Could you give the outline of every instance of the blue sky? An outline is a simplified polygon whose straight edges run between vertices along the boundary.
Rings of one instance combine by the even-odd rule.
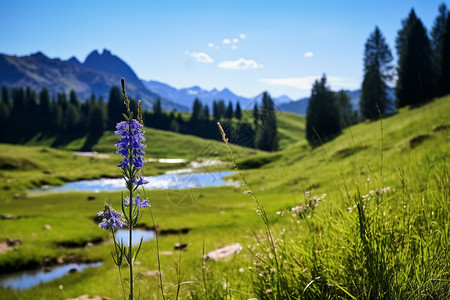
[[[438,7],[443,1],[425,0],[417,1],[387,0],[369,1],[242,1],[107,1],[103,0],[79,1],[45,1],[1,0],[0,5],[0,53],[22,56],[40,51],[53,58],[67,59],[74,55],[82,62],[92,50],[106,48],[127,62],[141,79],[161,81],[179,88],[197,85],[206,89],[222,89],[226,87],[238,94],[249,97],[254,96],[265,90],[277,97],[284,94],[294,99],[309,96],[312,82],[325,72],[332,88],[359,89],[362,79],[362,61],[365,41],[376,25],[380,28],[397,60],[394,41],[402,21],[413,7],[429,31],[438,13]]]

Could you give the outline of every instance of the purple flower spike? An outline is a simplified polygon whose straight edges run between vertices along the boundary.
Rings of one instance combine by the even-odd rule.
[[[111,207],[107,204],[105,204],[105,208],[104,210],[99,212],[97,215],[103,217],[103,219],[101,223],[99,223],[99,227],[103,229],[110,230],[114,230],[118,228],[122,228],[124,223],[121,219],[122,215],[121,213],[117,212]]]
[[[145,142],[144,131],[141,130],[143,126],[137,120],[133,119],[128,122],[126,121],[119,122],[116,126],[117,130],[115,132],[116,136],[120,136],[121,140],[114,146],[118,148],[117,153],[124,157],[123,161],[118,165],[121,169],[126,169],[131,165],[136,169],[141,169],[146,161],[143,157],[144,157],[145,153],[142,149],[146,148],[146,145],[142,143]],[[131,162],[129,161],[131,156]]]

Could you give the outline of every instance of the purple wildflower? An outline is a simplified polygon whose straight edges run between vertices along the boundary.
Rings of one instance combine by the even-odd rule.
[[[147,199],[145,199],[141,201],[141,197],[139,193],[134,199],[133,198],[132,204],[137,206],[140,208],[151,207],[151,206]],[[124,205],[129,206],[130,201],[128,196],[122,200],[124,201]]]
[[[149,207],[151,206],[147,199],[145,199],[141,201],[141,195],[138,194],[133,200],[133,205],[135,205],[139,207],[140,208]],[[123,199],[123,204],[125,204],[127,206],[131,205],[130,204],[130,199],[131,198],[127,197]]]
[[[146,180],[145,181],[144,177],[140,176],[138,182],[137,180],[137,184],[138,186],[147,184],[148,183],[150,182]]]
[[[115,132],[115,136],[120,136],[121,138],[115,146],[118,148],[117,153],[124,157],[123,161],[118,165],[120,168],[124,169],[128,168],[130,163],[132,164],[135,169],[141,169],[146,161],[145,161],[143,157],[146,153],[142,149],[146,148],[146,145],[142,143],[145,142],[144,133],[142,130],[142,125],[137,120],[133,119],[132,120],[119,122],[116,126],[117,130]],[[131,162],[129,161],[131,156]]]
[[[99,212],[97,215],[103,217],[103,219],[101,223],[99,223],[99,227],[103,229],[109,230],[113,229],[122,228],[124,223],[121,219],[122,215],[121,213],[117,212],[111,207],[107,204],[105,204],[105,208],[104,210]]]

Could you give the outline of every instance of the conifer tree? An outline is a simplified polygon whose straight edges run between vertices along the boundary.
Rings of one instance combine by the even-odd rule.
[[[448,19],[448,11],[444,2],[439,7],[439,13],[434,22],[433,27],[431,31],[431,39],[432,57],[434,72],[436,80],[436,95],[440,96],[444,94],[445,87],[441,86],[442,67],[443,63],[443,57],[446,53],[443,48],[444,37],[446,24]]]
[[[235,113],[235,118],[238,120],[242,120],[242,113],[240,105],[239,101],[238,103],[237,101]]]
[[[233,111],[232,102],[230,101],[227,107],[225,115],[225,118],[230,119],[232,119],[233,115]]]
[[[69,97],[69,103],[70,103],[76,107],[77,108],[79,107],[79,103],[77,94],[76,94],[75,90],[71,89],[73,90],[70,90]]]
[[[44,87],[40,92],[39,95],[39,103],[40,111],[43,116],[48,116],[50,113],[50,97],[48,89]]]
[[[386,82],[392,78],[392,74],[391,73],[392,67],[391,63],[393,59],[391,52],[379,28],[376,26],[374,31],[370,35],[365,45],[364,58],[364,75],[361,92],[360,105],[361,117],[373,120],[378,118],[379,114],[378,109],[382,115],[385,111],[388,101],[386,90],[387,86]]]
[[[110,90],[108,103],[107,104],[107,116],[108,114],[107,130],[114,130],[116,124],[122,120],[122,113],[124,113],[123,107],[124,107],[122,98],[122,94],[118,86],[113,86]]]
[[[9,108],[11,107],[10,98],[10,92],[8,87],[4,85],[2,87],[1,95],[1,99],[4,104]]]
[[[446,24],[444,32],[442,39],[442,44],[440,48],[441,68],[438,82],[440,94],[442,95],[446,95],[450,94],[450,13],[447,14]]]
[[[397,107],[401,107],[412,104],[416,104],[430,99],[434,94],[434,80],[431,56],[431,47],[426,30],[421,21],[416,16],[414,10],[411,10],[408,19],[402,22],[405,27],[399,31],[400,36],[397,39],[397,44],[399,52],[398,77],[397,83],[395,91],[397,100]]]
[[[316,135],[316,132],[322,141],[326,141],[332,138],[341,131],[339,113],[336,103],[335,95],[334,94],[327,85],[326,77],[324,74],[321,79],[314,82],[312,89],[308,107],[307,109],[306,124],[306,138],[311,145],[316,146],[320,144],[320,142]]]
[[[155,102],[153,106],[153,111],[155,115],[160,115],[162,112],[161,101],[162,100],[158,97]]]
[[[259,114],[261,124],[256,133],[255,144],[258,149],[269,151],[276,151],[278,148],[277,123],[274,108],[274,104],[272,99],[268,93],[264,92],[263,94],[261,110]]]

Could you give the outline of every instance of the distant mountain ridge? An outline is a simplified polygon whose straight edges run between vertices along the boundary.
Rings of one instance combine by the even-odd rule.
[[[300,114],[305,115],[307,114],[307,110],[309,103],[309,97],[305,97],[295,101],[292,101],[279,104],[278,109],[282,111]],[[350,98],[350,103],[352,104],[353,110],[359,111],[359,105],[361,93],[360,89],[351,91],[347,90],[345,91]],[[386,91],[387,95],[390,102],[386,108],[385,113],[392,113],[395,109],[394,101],[395,97],[393,88],[387,86]]]
[[[118,57],[114,55],[108,50],[104,49],[102,55],[96,50],[89,54],[84,63],[79,62],[75,57],[66,60],[62,60],[58,58],[53,59],[49,58],[41,52],[22,57],[0,54],[0,85],[4,85],[12,87],[24,87],[28,86],[34,90],[38,91],[44,87],[47,87],[52,95],[63,92],[68,94],[71,89],[75,90],[81,100],[88,99],[93,92],[97,97],[101,96],[107,101],[110,89],[113,85],[120,86],[120,80],[123,76],[126,82],[127,90],[132,98],[142,100],[144,108],[150,109],[159,96],[145,87],[130,67],[122,60]],[[169,110],[176,109],[180,111],[188,111],[187,107],[173,102],[161,96],[161,101],[164,109]]]
[[[207,105],[212,108],[213,101],[223,100],[227,103],[231,101],[235,106],[238,101],[242,109],[253,109],[254,103],[261,103],[262,93],[254,97],[249,97],[249,98],[237,95],[227,88],[220,91],[215,88],[209,91],[197,86],[186,88],[177,89],[165,83],[157,81],[146,81],[142,80],[143,84],[150,90],[165,98],[170,99],[176,103],[190,107],[191,107],[196,98],[200,100],[202,103]],[[285,96],[277,97],[272,100],[278,105],[292,101],[289,97]]]

